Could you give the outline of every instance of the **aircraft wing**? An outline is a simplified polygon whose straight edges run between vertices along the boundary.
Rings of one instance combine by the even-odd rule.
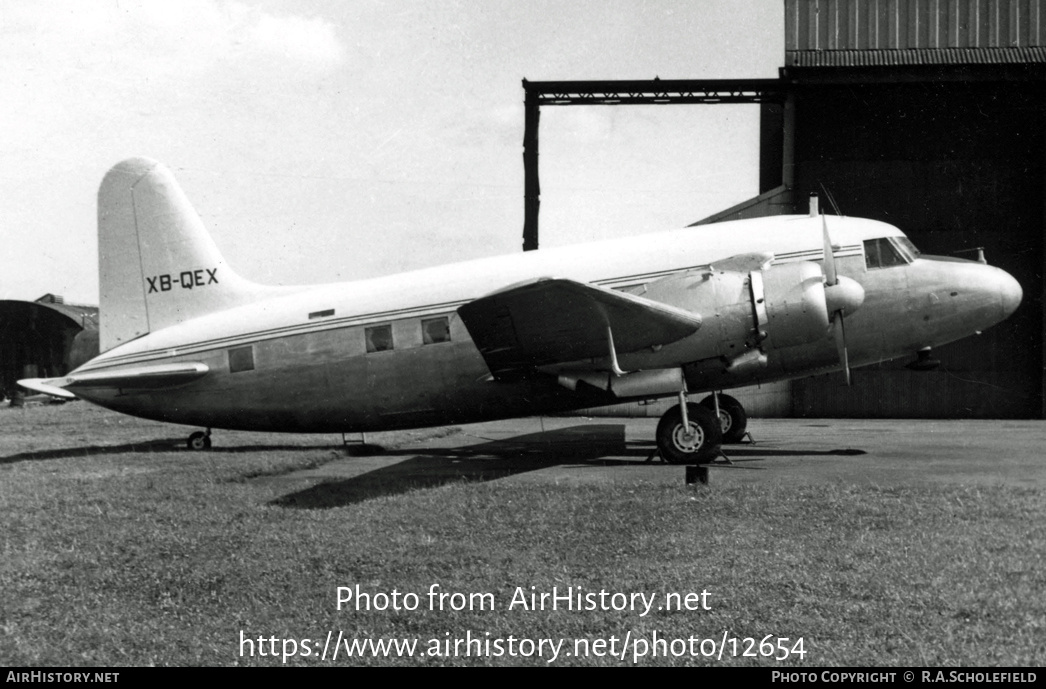
[[[460,307],[458,312],[495,378],[545,365],[606,357],[673,342],[694,333],[701,325],[700,315],[647,299],[567,279],[542,279],[513,286],[475,300]]]
[[[201,363],[183,362],[185,363],[164,364],[95,372],[74,373],[65,377],[46,379],[19,379],[18,384],[30,390],[68,399],[75,398],[77,389],[97,389],[102,388],[143,390],[167,388],[186,383],[201,377],[209,371],[208,367]]]

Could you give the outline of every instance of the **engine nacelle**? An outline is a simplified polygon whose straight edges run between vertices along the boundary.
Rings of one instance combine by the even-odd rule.
[[[819,265],[809,262],[797,262],[771,266],[761,271],[752,271],[751,276],[751,290],[756,325],[760,340],[765,340],[768,347],[777,348],[789,347],[808,343],[827,337],[830,321],[823,274]]]
[[[702,327],[689,344],[691,361],[712,357],[735,358],[754,348],[783,348],[809,343],[827,337],[830,324],[830,312],[826,297],[825,278],[820,266],[812,262],[796,262],[769,266],[749,272],[710,270],[673,276],[652,284],[641,296],[699,313],[703,320]],[[858,284],[840,276],[841,282],[863,293]]]
[[[753,312],[749,273],[740,271],[706,269],[672,276],[651,284],[639,296],[681,308],[700,315],[702,320],[701,328],[684,342],[666,346],[665,350],[673,355],[678,364],[714,357],[733,357],[758,344]]]
[[[765,266],[755,270],[717,270],[712,268],[674,275],[649,285],[637,295],[700,314],[703,323],[697,332],[683,340],[650,350],[620,355],[621,369],[634,372],[616,380],[616,386],[601,379],[598,387],[624,396],[671,392],[678,379],[674,373],[663,378],[652,373],[682,367],[689,382],[717,380],[722,376],[755,378],[768,366],[772,351],[823,341],[831,337],[833,312],[853,313],[864,300],[864,290],[856,281],[839,275],[837,284],[826,288],[824,272],[819,264],[805,261]]]

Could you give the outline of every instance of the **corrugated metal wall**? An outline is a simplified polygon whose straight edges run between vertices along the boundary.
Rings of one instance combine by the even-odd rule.
[[[943,49],[956,48],[1006,48],[1039,47],[1046,45],[1046,0],[785,0],[786,51]]]

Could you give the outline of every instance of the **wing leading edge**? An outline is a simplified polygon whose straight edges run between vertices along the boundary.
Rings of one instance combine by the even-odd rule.
[[[617,354],[629,353],[674,342],[695,333],[702,323],[700,315],[640,297],[566,279],[542,278],[482,297],[460,307],[458,312],[495,378],[503,379],[537,367],[591,359],[604,359],[613,363]]]

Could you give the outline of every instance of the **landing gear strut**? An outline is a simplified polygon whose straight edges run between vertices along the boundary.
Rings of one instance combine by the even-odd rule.
[[[668,410],[661,418],[657,426],[656,437],[657,446],[662,458],[669,464],[706,464],[711,462],[718,456],[722,438],[721,424],[713,412],[698,404],[685,403],[685,413],[682,405],[677,405]]]
[[[745,436],[747,424],[747,416],[742,404],[733,397],[721,393],[710,395],[703,399],[700,404],[714,413],[718,413],[721,424],[722,434],[722,443],[727,444],[740,443]]]
[[[191,434],[188,438],[187,443],[187,447],[189,450],[198,451],[206,450],[211,448],[211,441],[210,437],[211,433],[211,429],[209,428],[205,431],[198,431]]]

